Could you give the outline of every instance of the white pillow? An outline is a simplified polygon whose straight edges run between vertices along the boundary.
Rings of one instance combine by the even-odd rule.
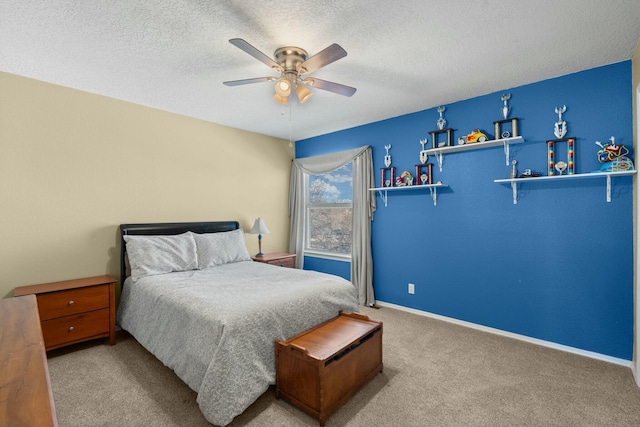
[[[250,261],[251,258],[246,247],[243,229],[238,229],[232,231],[224,232],[199,234],[192,233],[196,243],[197,248],[198,268],[203,269],[229,263],[244,261]]]
[[[199,268],[195,241],[190,232],[178,235],[154,236],[123,236],[126,243],[126,248],[131,268],[131,276],[134,283],[141,277],[179,271],[187,271]]]

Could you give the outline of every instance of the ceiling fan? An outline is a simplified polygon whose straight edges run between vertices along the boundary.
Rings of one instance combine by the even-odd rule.
[[[274,53],[274,60],[269,57],[244,40],[239,38],[229,39],[229,42],[265,64],[274,70],[280,73],[280,77],[263,77],[223,82],[228,86],[233,86],[264,82],[276,82],[274,100],[286,106],[289,97],[294,90],[300,103],[304,103],[313,95],[307,86],[328,91],[345,96],[350,97],[356,92],[356,88],[312,77],[302,77],[347,56],[347,52],[340,46],[334,43],[315,55],[308,57],[308,53],[302,48],[289,46],[276,49]]]

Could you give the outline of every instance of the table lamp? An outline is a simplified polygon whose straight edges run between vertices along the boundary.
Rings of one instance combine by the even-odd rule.
[[[251,230],[250,229],[250,234],[258,234],[259,251],[256,255],[256,256],[260,256],[265,255],[262,253],[261,246],[262,234],[266,234],[270,233],[264,222],[262,218],[257,218],[255,221],[253,226]]]

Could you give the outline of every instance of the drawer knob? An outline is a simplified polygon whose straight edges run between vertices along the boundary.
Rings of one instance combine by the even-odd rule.
[[[68,303],[68,305],[73,305],[74,303],[73,299],[72,301],[71,299]]]
[[[70,328],[69,326],[69,331],[74,331],[74,327],[72,325]]]

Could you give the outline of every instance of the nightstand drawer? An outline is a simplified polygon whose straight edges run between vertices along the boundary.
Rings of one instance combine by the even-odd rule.
[[[109,318],[109,308],[99,310],[70,316],[62,317],[42,322],[42,330],[45,346],[48,350],[62,345],[66,345],[77,341],[81,341],[91,337],[104,336],[109,336],[110,329]]]
[[[32,294],[36,296],[39,314],[45,345],[47,351],[70,344],[91,339],[108,337],[111,345],[116,344],[115,329],[115,285],[117,280],[111,276],[105,275],[17,287],[13,291],[16,297]]]
[[[278,266],[290,268],[295,268],[295,264],[296,254],[288,253],[273,253],[269,254],[257,255],[251,258],[255,261],[268,264]]]
[[[293,258],[282,258],[284,259],[280,259],[267,262],[268,264],[275,265],[283,267],[293,268],[295,263],[295,259]]]
[[[37,295],[38,307],[41,320],[42,321],[109,307],[109,285],[102,285],[83,288],[73,289]]]

